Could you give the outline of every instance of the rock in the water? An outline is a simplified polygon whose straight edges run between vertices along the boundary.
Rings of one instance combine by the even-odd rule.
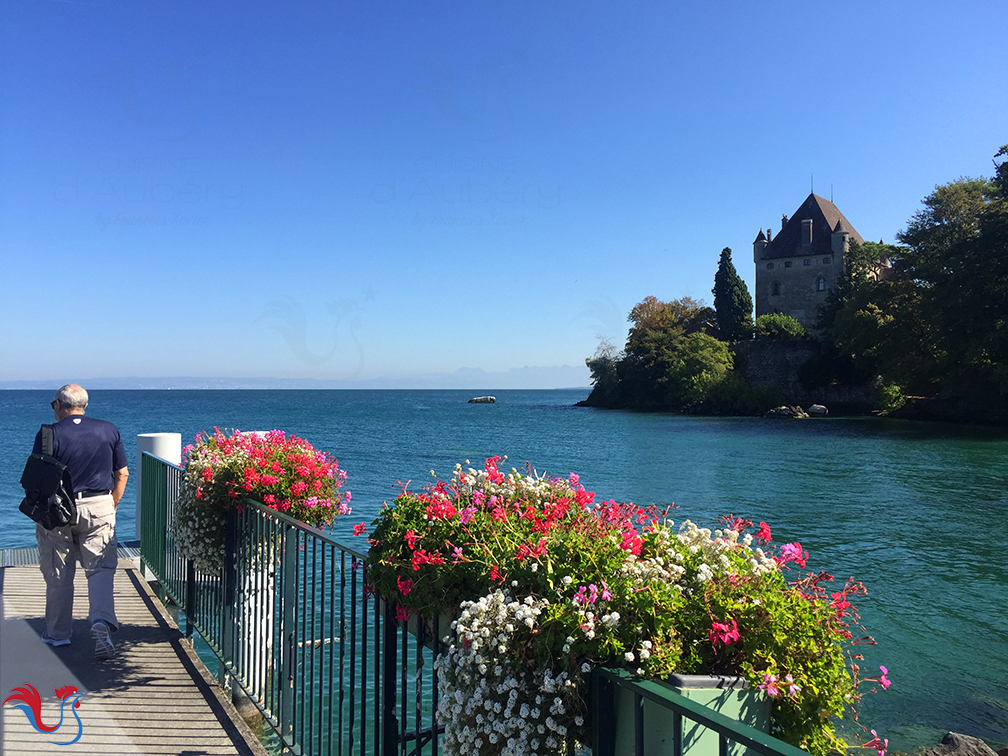
[[[807,413],[811,416],[825,416],[828,414],[828,410],[825,406],[818,404],[813,404],[807,409]]]
[[[808,418],[809,416],[800,406],[792,406],[782,405],[768,411],[764,417],[771,418],[787,418],[791,419],[802,418]]]
[[[496,403],[496,399],[495,396],[478,396],[480,397],[475,397],[469,400],[468,403]]]
[[[926,751],[922,756],[996,756],[996,752],[981,739],[957,733],[950,732],[945,735],[940,744]]]

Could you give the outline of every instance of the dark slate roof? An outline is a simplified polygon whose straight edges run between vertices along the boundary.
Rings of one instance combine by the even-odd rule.
[[[766,237],[762,229],[760,229],[760,231],[758,235],[754,241],[754,243],[762,241],[766,241]]]
[[[851,240],[863,243],[863,239],[833,203],[814,194],[810,194],[777,235],[767,245],[760,259],[768,259],[828,255],[832,253],[831,234],[838,227],[849,232]],[[812,248],[802,250],[801,245],[802,220],[812,219]]]

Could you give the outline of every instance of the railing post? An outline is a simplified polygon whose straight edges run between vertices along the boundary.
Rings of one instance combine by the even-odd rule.
[[[398,624],[394,606],[386,599],[384,608],[383,625],[382,676],[382,756],[397,756],[399,724],[395,714],[397,682],[397,666],[396,662],[397,652]]]
[[[281,668],[279,686],[280,708],[280,738],[286,744],[292,742],[293,736],[294,706],[294,686],[296,655],[296,610],[298,586],[296,578],[298,535],[296,528],[286,525],[283,529],[283,581],[281,597],[282,610],[280,632]]]
[[[593,756],[615,756],[615,696],[614,683],[601,675],[599,671],[595,670],[592,675],[593,686],[592,707],[592,732],[593,736],[592,751]]]
[[[196,610],[196,582],[195,563],[190,559],[186,559],[186,585],[185,604],[184,611],[186,619],[186,628],[185,633],[186,637],[191,639],[193,635],[193,620]]]
[[[220,667],[220,681],[229,697],[232,692],[227,666],[234,662],[234,629],[237,598],[237,513],[234,507],[229,507],[226,512],[225,523],[225,556],[223,582],[223,593],[220,646],[223,658]]]

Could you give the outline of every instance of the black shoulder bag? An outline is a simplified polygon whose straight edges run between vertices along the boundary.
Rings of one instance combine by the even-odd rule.
[[[18,509],[47,530],[72,523],[77,518],[77,505],[70,474],[65,465],[53,456],[53,430],[51,425],[41,425],[43,453],[32,453],[28,459],[21,478],[20,483],[26,494]]]

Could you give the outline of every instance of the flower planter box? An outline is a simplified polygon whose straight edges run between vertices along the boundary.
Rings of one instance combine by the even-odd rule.
[[[768,732],[770,703],[762,693],[749,689],[743,678],[693,675],[672,675],[663,686],[711,709],[764,732]],[[660,756],[673,753],[674,712],[645,699],[643,703],[644,715],[644,756]],[[615,742],[615,756],[634,756],[635,736],[634,696],[632,692],[617,686],[615,692],[616,731]],[[682,717],[683,756],[719,756],[719,733]],[[729,743],[728,756],[758,756],[739,744]]]

